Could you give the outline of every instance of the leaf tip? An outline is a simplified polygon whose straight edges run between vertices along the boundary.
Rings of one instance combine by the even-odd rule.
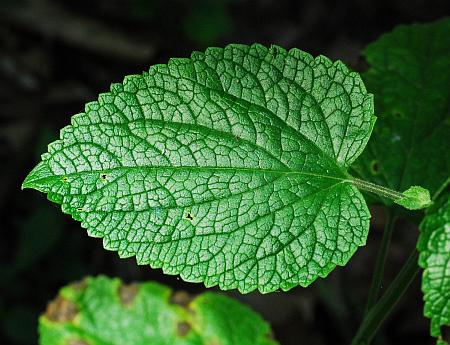
[[[395,203],[404,207],[410,210],[416,210],[423,209],[429,207],[432,203],[429,191],[426,189],[419,186],[413,186],[408,189],[402,193],[402,197],[396,200],[395,199]]]
[[[42,161],[27,175],[22,184],[21,187],[22,190],[27,189],[33,189],[42,190],[43,186],[42,183],[45,178],[53,175],[48,164],[44,161]]]

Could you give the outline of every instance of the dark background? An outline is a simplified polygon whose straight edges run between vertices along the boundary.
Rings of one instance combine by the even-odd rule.
[[[165,63],[169,57],[187,57],[192,50],[201,50],[210,45],[222,46],[230,42],[276,44],[289,48],[296,47],[316,55],[323,54],[333,59],[341,59],[355,69],[365,69],[361,49],[380,35],[401,23],[424,22],[438,19],[450,13],[450,1],[380,1],[358,0],[333,2],[312,0],[298,1],[263,0],[255,1],[223,0],[219,1],[109,0],[25,1],[0,1],[0,218],[1,224],[0,251],[0,344],[37,344],[37,316],[45,309],[47,301],[55,296],[59,288],[86,275],[107,274],[127,281],[152,279],[196,294],[205,290],[202,284],[186,284],[174,276],[163,276],[160,270],[136,266],[134,259],[120,260],[116,253],[104,251],[101,240],[89,238],[82,228],[37,192],[20,190],[21,182],[46,149],[46,144],[58,137],[58,130],[69,123],[71,115],[82,111],[85,103],[95,99],[98,93],[107,91],[111,82],[120,82],[125,75],[139,73],[155,63]],[[360,321],[383,228],[384,214],[382,207],[374,207],[373,222],[367,246],[359,250],[346,267],[337,269],[325,280],[320,279],[307,289],[299,287],[285,293],[233,295],[249,304],[271,322],[277,339],[283,344],[348,344]],[[422,296],[420,292],[420,280],[416,279],[409,291],[379,332],[373,344],[434,344],[428,336],[428,321],[422,315]],[[389,284],[414,246],[418,233],[416,226],[401,219],[397,224],[389,257],[385,285]]]

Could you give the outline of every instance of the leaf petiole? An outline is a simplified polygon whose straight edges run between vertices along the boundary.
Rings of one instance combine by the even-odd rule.
[[[375,194],[382,197],[395,201],[400,199],[404,197],[403,193],[398,192],[394,190],[378,185],[367,181],[352,177],[349,181],[350,182],[359,189],[367,191]]]
[[[402,206],[407,209],[412,210],[418,210],[423,209],[429,207],[432,203],[429,191],[426,189],[419,186],[412,186],[406,190],[402,193],[398,192],[382,186],[377,185],[373,183],[363,180],[355,178],[351,178],[347,180],[358,188],[364,190],[374,193],[382,197],[393,200],[397,204]]]

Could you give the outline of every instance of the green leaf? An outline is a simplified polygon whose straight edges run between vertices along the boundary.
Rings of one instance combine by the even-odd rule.
[[[62,289],[57,298],[49,304],[46,311],[39,319],[40,345],[51,345],[79,344],[88,345],[125,345],[129,344],[138,345],[156,344],[161,345],[203,345],[212,344],[235,345],[277,345],[276,341],[272,339],[270,327],[262,318],[246,306],[228,297],[214,293],[205,293],[192,299],[186,293],[180,292],[173,294],[169,288],[153,282],[148,282],[139,284],[123,285],[120,280],[102,276],[95,278],[87,278],[83,282],[70,285]]]
[[[362,76],[367,88],[375,97],[375,107],[378,118],[372,137],[367,148],[354,166],[363,178],[396,190],[406,190],[409,186],[419,184],[428,189],[432,195],[436,194],[449,176],[450,168],[450,148],[448,136],[450,129],[449,105],[450,101],[450,19],[448,18],[429,24],[400,26],[389,33],[381,36],[378,40],[368,45],[364,53],[370,67]]]
[[[424,270],[422,280],[422,290],[424,294],[425,305],[424,310],[424,315],[431,318],[431,334],[436,337],[441,337],[441,326],[445,325],[450,326],[450,219],[450,198],[448,194],[440,199],[430,210],[424,219],[420,226],[421,234],[417,246],[420,253],[419,260],[419,264]]]
[[[429,191],[419,186],[412,186],[401,194],[403,195],[400,199],[394,200],[394,202],[410,210],[416,210],[426,208],[432,204]]]
[[[148,73],[126,77],[123,84],[113,84],[110,93],[101,94],[98,101],[87,104],[85,112],[72,118],[72,124],[61,131],[61,139],[49,145],[49,150],[24,182],[23,188],[34,188],[48,194],[49,199],[61,204],[63,211],[79,220],[90,236],[103,238],[105,248],[118,251],[121,257],[136,256],[138,264],[148,264],[169,274],[180,274],[185,281],[204,282],[207,287],[218,285],[223,289],[238,289],[242,292],[286,290],[298,285],[307,286],[319,276],[324,277],[337,265],[345,265],[358,247],[366,243],[370,215],[364,200],[346,171],[366,145],[374,123],[372,95],[368,94],[358,74],[350,71],[339,61],[334,63],[322,56],[315,58],[297,49],[287,51],[275,45],[268,49],[260,45],[230,45],[225,48],[210,48],[204,53],[194,52],[190,59],[171,59],[168,64],[152,66]]]

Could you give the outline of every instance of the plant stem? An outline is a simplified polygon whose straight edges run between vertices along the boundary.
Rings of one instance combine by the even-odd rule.
[[[377,303],[368,312],[360,326],[351,344],[354,345],[369,345],[372,339],[384,321],[392,311],[397,303],[402,297],[420,269],[417,263],[418,257],[418,253],[415,248],[397,276]]]
[[[379,294],[381,288],[382,280],[384,273],[387,256],[391,241],[393,230],[395,226],[396,217],[393,211],[388,210],[385,227],[382,238],[381,245],[377,257],[373,276],[370,288],[367,302],[366,306],[365,315],[375,304],[378,298]]]
[[[442,185],[434,194],[432,197],[432,200],[436,200],[439,195],[445,190],[448,185],[450,185],[450,176]]]
[[[403,194],[394,190],[381,186],[375,184],[367,181],[352,177],[349,181],[359,189],[365,190],[394,201],[403,197]]]

